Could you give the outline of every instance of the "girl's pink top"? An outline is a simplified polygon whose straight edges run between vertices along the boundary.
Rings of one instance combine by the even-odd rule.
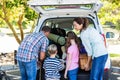
[[[74,70],[72,69],[78,68],[79,64],[78,66],[79,54],[79,50],[77,46],[78,45],[71,45],[68,49],[67,53],[72,55],[71,66],[70,64],[69,70]],[[68,60],[68,55],[67,58],[66,63]]]

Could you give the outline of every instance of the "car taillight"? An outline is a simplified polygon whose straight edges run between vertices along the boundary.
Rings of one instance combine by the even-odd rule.
[[[104,70],[105,72],[108,71],[108,68],[105,68]]]
[[[105,35],[104,34],[100,34],[102,35],[104,39],[104,43],[106,47],[107,47]]]

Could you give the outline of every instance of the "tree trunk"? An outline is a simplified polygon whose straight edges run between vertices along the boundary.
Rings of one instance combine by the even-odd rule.
[[[3,0],[3,4],[2,7],[4,15],[4,17],[1,16],[1,17],[8,25],[10,29],[11,29],[16,40],[20,45],[21,41],[18,36],[14,28],[11,23],[10,23],[8,18],[7,15],[6,5],[5,0]]]
[[[20,30],[21,42],[23,40],[24,36],[24,34],[22,26],[23,14],[19,16],[18,25]]]
[[[15,30],[8,20],[9,19],[5,18],[5,21],[8,25],[12,31],[14,36],[15,36],[16,41],[17,41],[20,45],[21,41],[18,36]]]

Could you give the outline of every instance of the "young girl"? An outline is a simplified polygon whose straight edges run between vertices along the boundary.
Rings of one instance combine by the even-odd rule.
[[[79,67],[78,63],[79,57],[79,44],[80,46],[79,41],[75,33],[71,31],[67,33],[67,41],[65,46],[67,54],[66,65],[65,73],[64,74],[64,78],[67,78],[68,75],[68,79],[71,80],[77,80],[78,67]]]

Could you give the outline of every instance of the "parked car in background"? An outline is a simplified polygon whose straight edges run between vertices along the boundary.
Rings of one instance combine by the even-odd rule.
[[[97,13],[102,6],[102,3],[98,0],[40,0],[31,0],[33,1],[28,1],[28,5],[40,15],[38,19],[38,22],[34,30],[34,32],[39,32],[43,26],[50,26],[52,29],[51,33],[57,36],[53,36],[49,38],[51,44],[52,43],[57,43],[59,49],[62,49],[59,47],[64,46],[65,43],[64,42],[65,40],[63,39],[59,42],[60,37],[66,37],[66,33],[69,31],[73,30],[73,19],[76,17],[88,18],[89,22],[90,22],[90,26],[95,28],[101,35],[102,37],[103,35],[103,40],[105,41],[105,45],[106,43],[105,36],[101,25],[98,18]],[[86,72],[81,70],[80,72],[79,70],[78,80],[89,80],[89,72]],[[108,75],[110,67],[110,59],[108,58],[105,68],[105,73],[104,80],[108,80]],[[61,50],[58,50],[59,57],[60,59],[62,54]],[[65,79],[60,79],[63,80]],[[58,36],[59,35],[59,38]]]
[[[109,27],[111,26],[104,25],[103,29],[106,37],[107,43],[108,41],[108,45],[113,45],[120,44],[119,36],[120,36],[119,32],[120,31],[113,28]]]

